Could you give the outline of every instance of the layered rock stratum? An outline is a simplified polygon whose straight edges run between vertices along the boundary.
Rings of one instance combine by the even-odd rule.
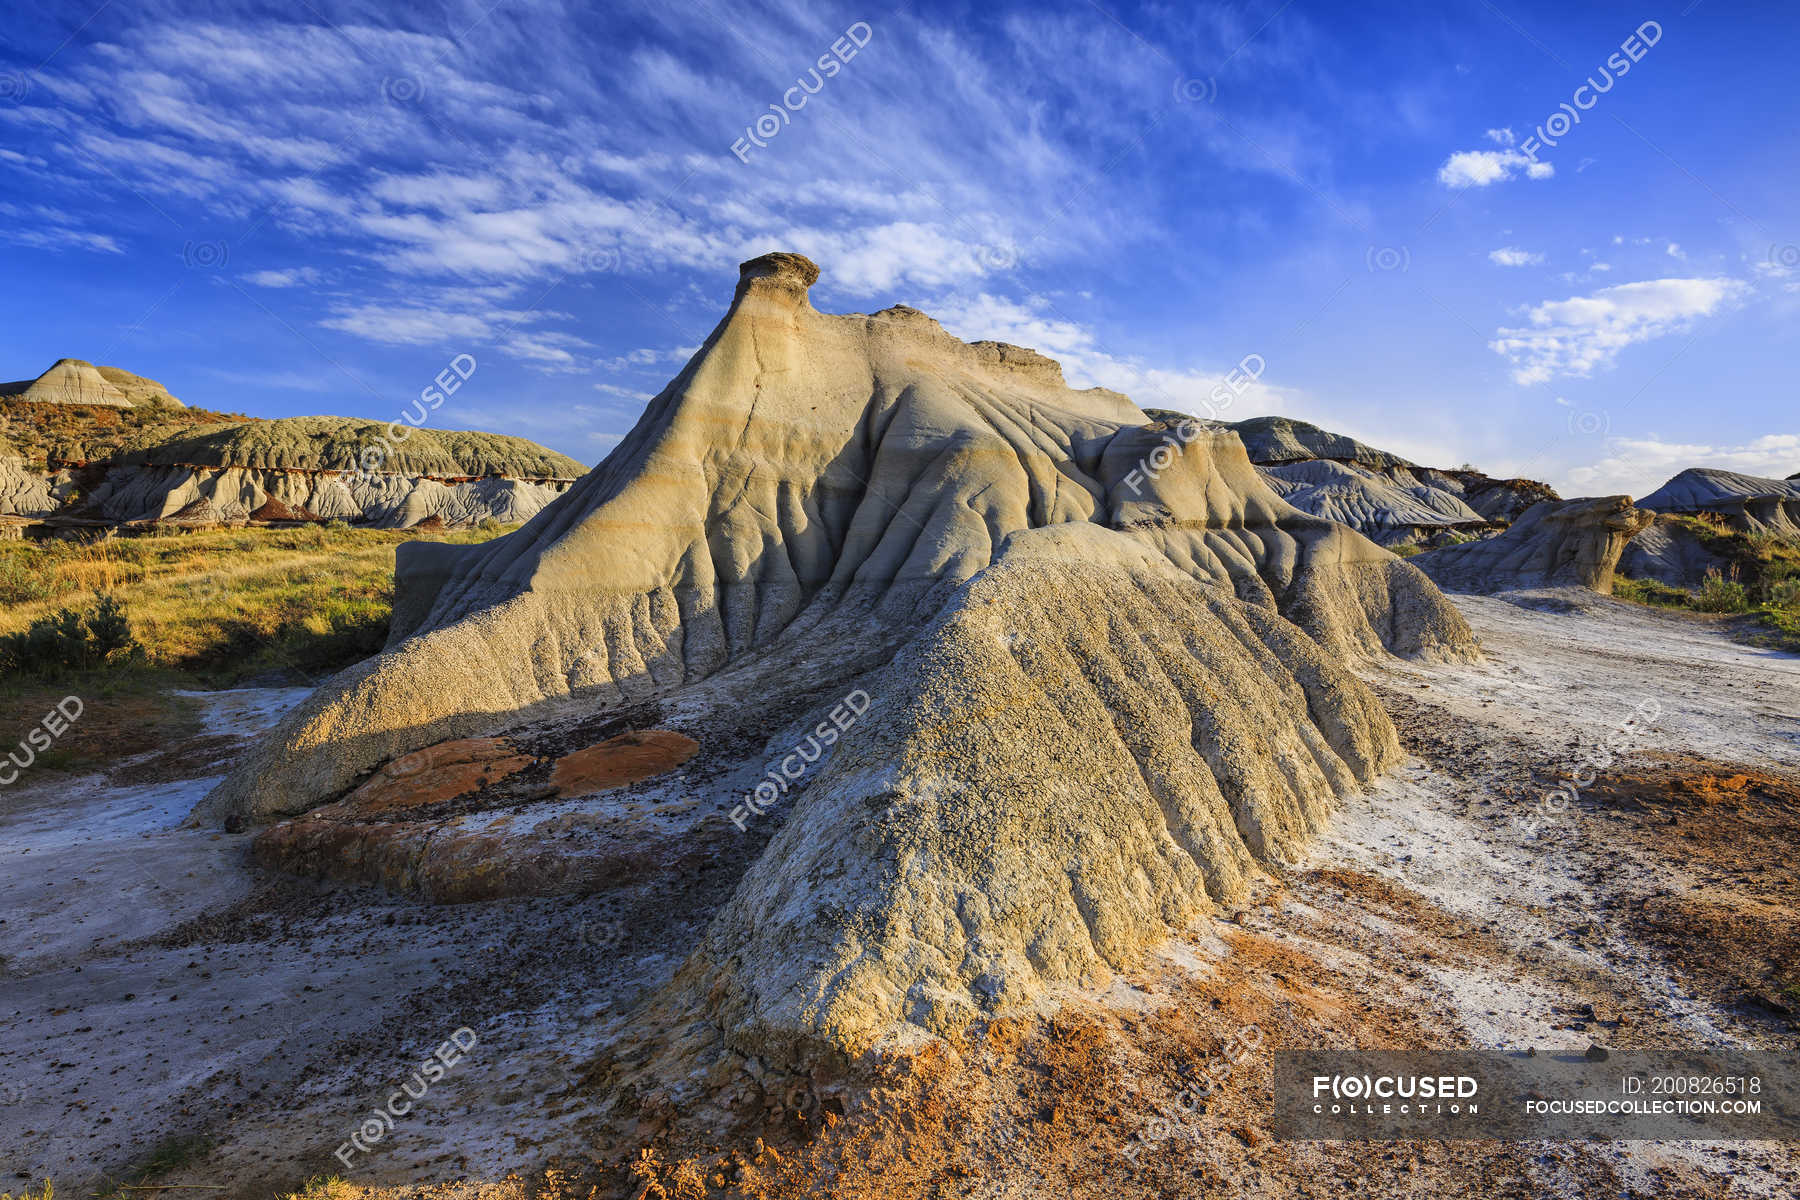
[[[192,527],[240,522],[337,519],[381,527],[413,527],[429,521],[463,527],[491,518],[510,524],[526,521],[564,491],[585,470],[579,463],[522,438],[414,427],[369,421],[327,416],[258,420],[186,409],[156,382],[116,369],[63,360],[37,380],[15,385],[0,405],[0,428],[27,444],[0,448],[0,515],[67,524]],[[372,448],[379,448],[379,463],[359,469]]]
[[[1730,559],[1714,550],[1700,531],[1675,514],[1658,513],[1654,520],[1625,547],[1618,565],[1618,573],[1633,579],[1649,579],[1675,587],[1690,588],[1701,586],[1710,573],[1723,574],[1733,567]]]
[[[1231,423],[1210,422],[1240,435],[1250,459],[1279,494],[1303,511],[1351,526],[1382,545],[1430,545],[1460,537],[1485,536],[1499,531],[1539,500],[1560,498],[1547,484],[1527,479],[1498,479],[1469,467],[1450,469],[1423,467],[1400,456],[1305,421],[1279,416],[1264,416]],[[1177,421],[1183,414],[1151,409],[1152,415]]]
[[[1640,502],[1641,507],[1668,514],[1709,514],[1723,518],[1728,525],[1739,532],[1770,534],[1786,538],[1800,538],[1800,482],[1755,476],[1711,468],[1690,468],[1679,473]]]
[[[481,791],[430,812],[450,845],[479,834],[494,856],[511,835],[536,854],[586,838],[614,856],[625,815],[646,806],[674,844],[729,840],[753,796],[782,795],[772,834],[663,1001],[739,1050],[796,1064],[952,1030],[972,1014],[1033,1003],[1053,983],[1102,976],[1299,849],[1340,795],[1370,780],[1400,757],[1392,723],[1351,667],[1366,656],[1467,657],[1476,653],[1467,625],[1422,573],[1351,529],[1299,511],[1271,491],[1232,430],[1177,431],[1111,391],[1069,389],[1056,362],[1018,346],[957,340],[916,309],[823,315],[808,300],[818,269],[799,255],[773,254],[746,262],[728,315],[613,453],[520,531],[478,546],[402,545],[392,638],[385,652],[326,683],[205,800],[194,818],[239,826],[328,807],[390,762],[452,739],[508,737],[511,744],[586,741],[557,731],[636,711],[698,747],[674,775],[590,797],[535,801],[522,791],[485,816]],[[527,770],[496,786],[526,787]]]
[[[1297,508],[1352,527],[1384,545],[1426,541],[1443,532],[1476,533],[1488,531],[1495,523],[1467,505],[1454,490],[1419,483],[1407,467],[1391,467],[1385,474],[1351,463],[1320,459],[1274,465],[1261,468],[1271,487]]]

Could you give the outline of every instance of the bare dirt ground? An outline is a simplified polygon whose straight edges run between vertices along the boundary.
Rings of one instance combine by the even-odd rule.
[[[1716,625],[1594,598],[1559,594],[1509,599],[1456,597],[1488,654],[1479,665],[1371,667],[1411,756],[1395,777],[1345,804],[1325,839],[1242,910],[1204,921],[1105,990],[1070,991],[1056,1016],[973,1025],[961,1043],[896,1063],[846,1107],[797,1088],[758,1130],[712,1128],[694,1115],[616,1103],[603,1086],[609,1047],[678,964],[760,840],[735,836],[601,893],[437,905],[376,890],[298,880],[249,866],[246,836],[180,828],[182,818],[244,738],[295,697],[277,692],[216,694],[202,735],[72,783],[23,780],[0,798],[0,1190],[50,1177],[64,1194],[105,1193],[105,1179],[213,1187],[209,1195],[269,1198],[330,1174],[381,1197],[1167,1196],[1790,1197],[1800,1193],[1791,1144],[1281,1143],[1270,1131],[1271,1049],[1293,1047],[1793,1046],[1799,1009],[1800,658],[1732,643]],[[458,1029],[476,1040],[443,1078],[346,1168],[333,1152]],[[1191,1089],[1203,1074],[1223,1081],[1197,1105]]]

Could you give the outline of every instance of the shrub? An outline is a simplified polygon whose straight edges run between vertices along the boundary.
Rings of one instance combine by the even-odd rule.
[[[1715,570],[1708,572],[1701,587],[1694,597],[1691,605],[1698,611],[1712,613],[1740,613],[1749,611],[1752,606],[1744,585],[1736,580],[1727,580]]]
[[[44,676],[55,675],[68,670],[85,670],[105,665],[115,654],[139,650],[121,606],[113,596],[96,592],[96,606],[87,613],[64,607],[54,614],[34,620],[25,631],[0,637],[0,670]]]
[[[38,557],[29,546],[0,551],[0,604],[18,604],[47,598],[51,591],[47,574],[40,569],[36,569]]]
[[[1650,579],[1635,579],[1615,574],[1612,593],[1615,598],[1643,604],[1666,607],[1687,608],[1693,602],[1690,592]]]
[[[1800,610],[1800,576],[1790,576],[1774,580],[1767,588],[1767,603],[1776,608]]]

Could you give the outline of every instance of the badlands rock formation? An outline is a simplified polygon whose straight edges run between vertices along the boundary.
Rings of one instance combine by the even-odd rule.
[[[121,371],[78,364],[80,389],[70,390],[48,420],[35,403],[6,406],[4,421],[19,436],[30,435],[34,453],[0,452],[0,515],[78,524],[196,526],[275,519],[335,519],[384,527],[413,527],[428,522],[465,527],[490,517],[509,524],[526,521],[563,492],[584,471],[579,463],[529,441],[499,435],[405,428],[406,435],[371,472],[356,469],[369,447],[383,446],[390,431],[385,424],[334,417],[303,417],[264,421],[185,411],[155,383]],[[78,419],[94,405],[131,409],[118,420]],[[94,387],[112,388],[128,405],[94,395]],[[41,379],[12,399],[32,402]]]
[[[641,708],[698,746],[655,819],[690,821],[685,845],[732,834],[770,761],[804,763],[767,844],[665,998],[688,1026],[699,1013],[726,1043],[793,1063],[957,1028],[971,1014],[1029,1002],[1047,983],[1102,975],[1304,844],[1334,799],[1398,759],[1396,735],[1380,705],[1346,665],[1364,655],[1459,657],[1475,653],[1467,625],[1420,572],[1353,531],[1298,511],[1269,490],[1231,430],[1174,430],[1110,391],[1068,389],[1055,362],[1017,346],[960,342],[919,311],[822,315],[807,300],[818,269],[794,254],[746,262],[729,314],[609,458],[519,532],[475,547],[402,546],[393,639],[384,653],[326,683],[205,800],[195,819],[243,825],[328,804],[401,756],[457,738],[557,739],[559,728]],[[626,810],[618,792],[558,802],[552,827],[572,838]],[[518,814],[482,815],[480,791],[444,819],[501,835]]]
[[[0,437],[0,516],[39,516],[54,511],[58,503],[52,492],[52,481],[44,472],[33,470],[18,449]]]
[[[415,429],[375,473],[356,472],[355,458],[385,431],[379,424],[336,417],[299,417],[239,425],[173,438],[149,448],[122,453],[89,492],[82,511],[118,521],[154,521],[204,497],[229,521],[249,518],[270,501],[323,518],[406,529],[435,516],[451,527],[470,525],[490,516],[508,524],[528,520],[565,490],[582,471],[578,463],[523,439],[496,435]]]
[[[1707,468],[1691,468],[1678,474],[1640,502],[1640,506],[1661,513],[1718,515],[1739,532],[1772,534],[1789,538],[1800,538],[1800,482],[1754,476]]]
[[[1532,588],[1579,586],[1610,595],[1615,570],[1626,544],[1649,524],[1653,515],[1633,507],[1629,496],[1618,496],[1541,502],[1530,509],[1505,532],[1492,539],[1448,547],[1419,555],[1410,560],[1441,586],[1451,591],[1490,592]]]
[[[1391,468],[1387,475],[1354,464],[1321,459],[1263,467],[1262,472],[1274,490],[1296,508],[1353,527],[1382,545],[1425,542],[1444,532],[1475,533],[1488,531],[1493,523],[1464,503],[1455,492],[1414,482],[1410,487],[1399,483],[1396,477],[1414,478],[1405,467]]]
[[[1709,573],[1718,572],[1723,575],[1731,566],[1731,561],[1708,547],[1700,533],[1673,514],[1655,514],[1655,519],[1625,547],[1618,564],[1618,574],[1634,579],[1651,579],[1674,587],[1691,588],[1701,586]]]
[[[137,407],[184,408],[160,383],[114,367],[99,367],[79,359],[60,359],[36,379],[0,384],[0,397],[14,397],[27,402],[58,404],[93,405],[124,408]]]
[[[1276,491],[1299,509],[1352,527],[1384,545],[1429,544],[1451,535],[1487,534],[1502,528],[1540,500],[1559,498],[1548,485],[1526,479],[1495,479],[1473,469],[1443,470],[1418,466],[1399,456],[1306,422],[1275,415],[1220,425],[1239,434],[1250,457]],[[1182,415],[1150,409],[1152,416],[1178,421]]]
[[[1228,426],[1238,433],[1252,462],[1262,466],[1323,460],[1355,464],[1374,470],[1415,466],[1404,458],[1368,445],[1346,435],[1337,434],[1310,423],[1280,416],[1265,416],[1232,423]]]

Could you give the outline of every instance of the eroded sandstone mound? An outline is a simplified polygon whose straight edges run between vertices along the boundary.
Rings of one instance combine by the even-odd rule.
[[[770,825],[778,828],[680,977],[669,1003],[704,1009],[720,1038],[754,1052],[853,1054],[887,1037],[951,1029],[965,1014],[1028,1001],[1050,983],[1100,976],[1303,844],[1334,799],[1394,761],[1399,749],[1385,712],[1345,664],[1367,655],[1464,656],[1475,652],[1467,626],[1422,573],[1351,530],[1296,510],[1270,491],[1233,432],[1153,422],[1120,394],[1068,389],[1055,362],[1017,346],[960,342],[919,311],[821,315],[807,302],[816,267],[780,253],[747,262],[729,314],[611,456],[523,529],[479,546],[402,546],[393,636],[385,653],[328,681],[208,797],[196,817],[247,823],[318,807],[404,754],[451,739],[535,731],[652,700],[684,730],[710,729],[678,777],[692,791],[675,804],[663,778],[660,810],[727,838],[769,761],[806,760]],[[516,805],[490,827],[535,847],[549,824]],[[822,740],[823,719],[847,693],[867,701]],[[590,810],[624,820],[630,788],[591,798]]]
[[[1681,472],[1640,502],[1642,507],[1661,513],[1682,514],[1710,514],[1723,517],[1732,528],[1745,533],[1769,534],[1786,538],[1800,538],[1800,482],[1754,476],[1711,468],[1692,468]]]
[[[1263,474],[1287,502],[1310,513],[1353,527],[1383,545],[1424,541],[1440,533],[1486,531],[1492,523],[1449,491],[1412,482],[1410,486],[1358,465],[1321,459],[1264,467]],[[1401,466],[1391,470],[1411,481],[1412,475]]]
[[[184,408],[155,382],[112,368],[87,368],[89,383],[116,389],[133,404],[117,415],[93,405],[121,406],[102,397],[41,406],[22,393],[0,413],[0,423],[27,445],[0,454],[0,514],[90,525],[191,527],[182,515],[200,502],[223,523],[332,519],[389,528],[467,527],[488,519],[521,524],[559,496],[584,470],[579,463],[522,438],[335,417],[303,417],[257,420]],[[372,448],[385,448],[372,470],[358,469]]]
[[[1208,422],[1237,433],[1251,458],[1274,489],[1298,509],[1348,525],[1384,545],[1432,544],[1457,535],[1491,533],[1503,527],[1540,500],[1561,498],[1547,484],[1527,479],[1496,479],[1470,466],[1446,469],[1419,466],[1398,455],[1304,421],[1278,416],[1264,416],[1236,422]],[[1158,419],[1180,420],[1183,414],[1148,409]]]
[[[1693,524],[1676,515],[1664,513],[1655,515],[1655,520],[1625,547],[1618,565],[1618,573],[1634,579],[1647,579],[1682,588],[1700,587],[1710,573],[1723,574],[1733,566],[1730,559],[1714,551]]]
[[[735,1050],[780,1061],[805,1061],[817,1046],[853,1057],[900,1029],[950,1035],[984,1012],[1031,1004],[1047,981],[1103,980],[1214,903],[1235,901],[1265,865],[1291,857],[1323,823],[1334,795],[1350,791],[1399,758],[1397,738],[1378,702],[1331,654],[1276,612],[1194,579],[1151,546],[1092,524],[1066,524],[1017,532],[994,565],[970,580],[873,686],[868,735],[848,738],[744,879],[677,983],[693,987]]]
[[[34,380],[25,380],[0,385],[0,395],[17,397],[28,402],[54,404],[95,405],[113,407],[133,407],[133,401],[102,374],[102,370],[83,360],[65,358],[59,360]]]
[[[1654,515],[1634,507],[1629,496],[1618,496],[1541,502],[1530,509],[1504,533],[1492,539],[1443,548],[1416,556],[1411,561],[1441,586],[1452,591],[1489,592],[1545,587],[1580,586],[1610,595],[1615,571],[1628,542],[1651,523]]]

